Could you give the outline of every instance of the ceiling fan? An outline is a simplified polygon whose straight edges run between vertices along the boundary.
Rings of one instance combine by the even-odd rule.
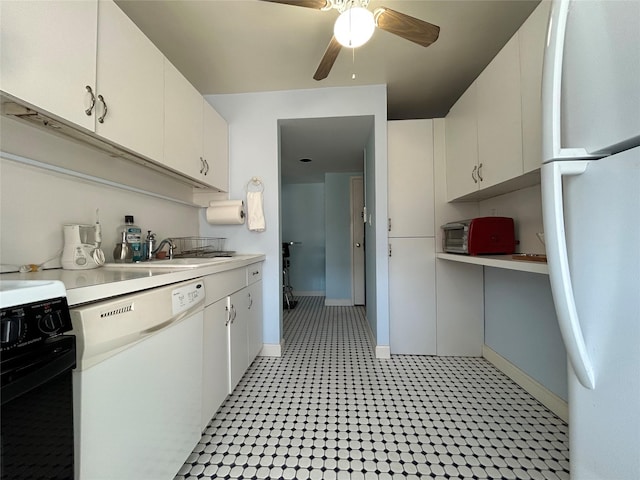
[[[440,27],[416,18],[385,7],[381,7],[372,12],[367,9],[370,0],[262,0],[268,2],[284,4],[327,11],[335,8],[340,14],[334,26],[334,35],[327,48],[313,77],[317,81],[321,80],[327,77],[342,47],[356,48],[367,42],[371,37],[376,27],[425,47],[429,46],[438,39]]]

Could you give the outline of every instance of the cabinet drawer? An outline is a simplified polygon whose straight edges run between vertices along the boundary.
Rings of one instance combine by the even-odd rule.
[[[249,285],[261,280],[262,280],[262,263],[256,263],[246,267],[246,276],[247,274],[246,281],[247,285]]]
[[[205,284],[206,300],[206,306],[245,287],[247,283],[246,274],[246,270],[243,268],[236,269],[207,276],[204,280]]]

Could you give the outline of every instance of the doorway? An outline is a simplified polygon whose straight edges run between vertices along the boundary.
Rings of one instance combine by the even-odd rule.
[[[280,205],[281,242],[289,244],[288,273],[294,296],[324,296],[328,305],[365,305],[364,216],[364,151],[373,134],[373,116],[353,117],[341,117],[279,120],[281,200]]]

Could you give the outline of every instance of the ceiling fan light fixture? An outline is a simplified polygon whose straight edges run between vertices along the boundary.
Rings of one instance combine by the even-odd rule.
[[[334,25],[334,35],[336,39],[342,46],[350,48],[356,48],[365,44],[371,37],[375,29],[375,23],[373,13],[365,8],[359,7],[352,7],[340,14]]]

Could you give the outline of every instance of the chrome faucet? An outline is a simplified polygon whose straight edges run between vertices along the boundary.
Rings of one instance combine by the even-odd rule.
[[[168,238],[166,238],[159,242],[159,243],[155,249],[151,251],[150,256],[151,258],[155,255],[160,251],[161,251],[164,246],[167,245],[169,246],[169,259],[173,259],[173,253],[175,246],[172,239]]]

